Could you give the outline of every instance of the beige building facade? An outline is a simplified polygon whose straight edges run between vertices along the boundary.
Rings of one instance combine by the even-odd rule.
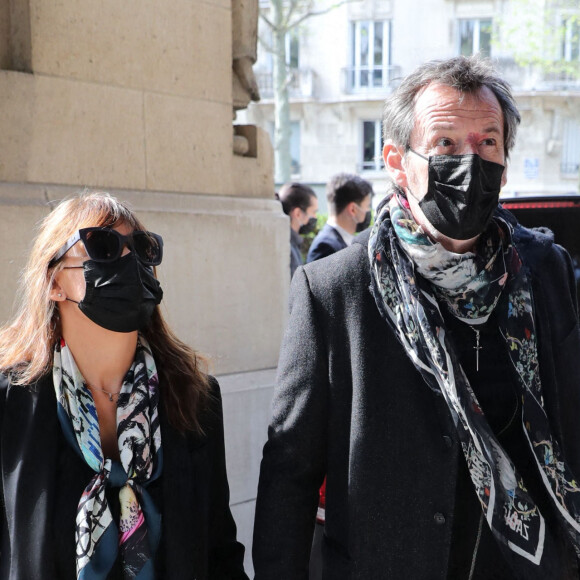
[[[511,157],[505,193],[542,192],[578,192],[580,152],[580,78],[532,66],[517,66],[513,49],[514,44],[526,48],[537,27],[547,24],[565,29],[562,38],[543,54],[544,58],[565,61],[576,67],[580,66],[579,3],[553,0],[433,0],[419,3],[402,0],[356,0],[343,3],[323,15],[306,19],[294,33],[293,43],[288,43],[292,129],[293,178],[315,185],[320,192],[329,177],[341,171],[358,173],[372,182],[379,198],[386,191],[381,155],[381,119],[384,100],[400,80],[424,61],[480,52],[492,57],[502,75],[512,84],[522,115],[522,122],[516,146]],[[270,55],[262,48],[255,68],[262,92],[262,100],[249,106],[245,119],[272,133],[274,113]],[[267,26],[262,26],[259,34],[267,35]],[[521,35],[514,43],[514,31]],[[267,12],[267,1],[260,5]]]
[[[165,295],[162,306],[173,329],[190,345],[209,356],[213,372],[220,380],[224,397],[227,452],[233,510],[243,542],[250,540],[259,461],[266,432],[274,370],[286,315],[289,280],[289,225],[273,195],[273,155],[267,134],[253,126],[233,126],[234,110],[242,108],[257,95],[250,67],[255,59],[257,4],[235,0],[177,0],[170,2],[129,2],[77,0],[0,0],[0,207],[3,225],[0,234],[3,291],[0,297],[0,321],[6,322],[12,313],[18,278],[38,222],[59,199],[85,188],[106,190],[129,202],[150,229],[164,236],[165,256],[159,273]]]

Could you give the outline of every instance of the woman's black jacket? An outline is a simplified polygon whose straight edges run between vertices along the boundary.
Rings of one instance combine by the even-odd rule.
[[[57,404],[51,376],[46,376],[27,387],[12,385],[6,376],[0,374],[0,465],[1,469],[0,546],[0,580],[73,580],[75,576],[74,549],[74,516],[80,495],[94,473],[64,439],[57,416]],[[162,513],[162,537],[156,560],[157,577],[169,580],[247,580],[243,567],[244,548],[236,539],[236,527],[229,508],[229,488],[226,473],[221,395],[218,383],[212,377],[210,403],[202,418],[204,436],[191,433],[182,435],[171,427],[160,408],[163,457],[163,469],[161,477],[147,488]],[[62,515],[70,512],[71,518]]]

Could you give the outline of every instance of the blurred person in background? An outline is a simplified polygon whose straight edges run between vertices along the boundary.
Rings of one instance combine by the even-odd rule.
[[[547,231],[525,229],[498,202],[520,117],[510,86],[496,74],[489,62],[477,56],[427,62],[403,80],[385,103],[383,156],[391,184],[371,229],[357,237],[350,247],[297,270],[291,288],[291,314],[281,350],[268,440],[264,448],[257,499],[253,549],[255,580],[306,579],[319,489],[326,474],[326,516],[322,552],[322,579],[561,580],[579,577],[580,519],[580,332],[574,275],[570,256]]]
[[[371,204],[374,193],[371,184],[356,174],[341,173],[332,177],[326,187],[326,194],[329,211],[329,217],[325,225],[318,233],[311,244],[307,257],[307,263],[320,259],[335,253],[351,245],[356,235],[370,226],[372,215]],[[313,542],[310,570],[310,580],[316,580],[321,578],[321,561],[320,554],[325,513],[325,500],[326,480],[320,488],[320,497],[316,520],[317,525],[315,531]]]
[[[309,186],[299,183],[288,183],[282,186],[276,197],[281,202],[284,213],[290,217],[290,273],[292,278],[297,268],[304,263],[301,251],[302,239],[301,235],[305,235],[314,231],[317,224],[318,201],[315,193]]]
[[[126,206],[107,193],[81,193],[61,203],[41,222],[22,280],[20,309],[12,322],[0,329],[0,579],[5,580],[69,580],[182,578],[248,580],[243,568],[244,547],[236,541],[236,527],[230,511],[226,471],[220,389],[215,379],[206,373],[204,360],[171,332],[158,308],[163,294],[155,272],[163,257],[163,238],[149,231]]]
[[[360,233],[369,227],[372,215],[371,210],[371,203],[374,192],[370,183],[357,175],[345,173],[341,173],[332,177],[326,188],[326,193],[329,211],[329,217],[326,224],[315,237],[310,247],[307,257],[307,263],[314,261],[332,254],[351,245],[356,233]]]

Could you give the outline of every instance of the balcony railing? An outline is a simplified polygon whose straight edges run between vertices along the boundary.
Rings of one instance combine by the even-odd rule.
[[[356,167],[357,173],[370,172],[379,172],[384,170],[384,162],[381,158],[374,160],[367,160],[357,163]]]
[[[290,77],[288,86],[290,98],[314,98],[314,75],[312,69],[291,69],[289,73]],[[255,70],[255,74],[261,97],[266,99],[270,99],[274,97],[273,75],[272,71],[259,70]]]
[[[503,58],[495,60],[497,67],[502,77],[510,83],[514,90],[519,90],[526,91],[530,90],[543,91],[552,91],[569,90],[580,91],[580,76],[562,71],[548,71],[532,65],[523,67],[515,63],[513,59]]]
[[[363,66],[343,68],[343,91],[348,94],[373,93],[379,93],[397,86],[401,78],[401,66],[391,65],[389,66]]]

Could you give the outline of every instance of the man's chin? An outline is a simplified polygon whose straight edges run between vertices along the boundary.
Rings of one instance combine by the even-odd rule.
[[[419,205],[417,201],[412,195],[408,196],[411,212],[416,222],[422,229],[425,234],[433,241],[441,244],[447,250],[454,253],[461,254],[475,250],[475,244],[479,235],[467,240],[459,240],[451,238],[443,234],[434,228],[425,215]]]

